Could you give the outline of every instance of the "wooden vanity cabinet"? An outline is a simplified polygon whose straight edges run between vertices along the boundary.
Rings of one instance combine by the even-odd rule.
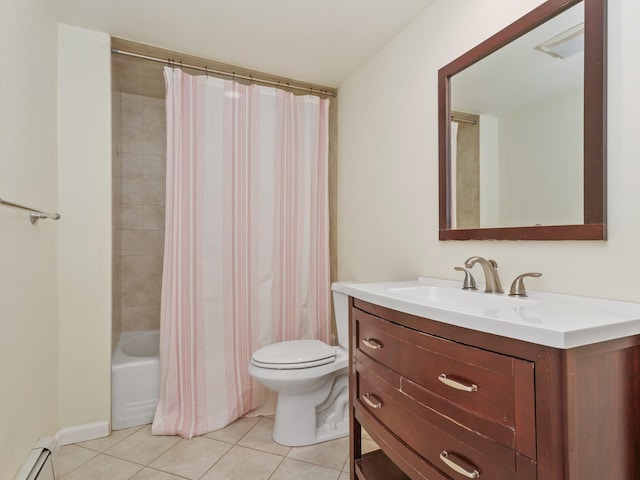
[[[362,480],[395,480],[405,479],[450,480],[473,478],[497,480],[640,480],[640,335],[565,350],[539,345],[463,328],[403,313],[350,297],[350,361],[351,478]],[[379,446],[380,450],[362,455],[361,426]]]

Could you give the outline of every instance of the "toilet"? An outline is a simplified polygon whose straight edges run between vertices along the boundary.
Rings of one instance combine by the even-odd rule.
[[[278,393],[273,434],[273,441],[288,446],[301,446],[314,444],[346,436],[349,432],[348,406],[349,402],[348,373],[348,297],[338,292],[333,292],[339,346],[330,346],[318,340],[296,340],[277,343],[260,348],[252,356],[248,371],[251,376],[268,388]]]

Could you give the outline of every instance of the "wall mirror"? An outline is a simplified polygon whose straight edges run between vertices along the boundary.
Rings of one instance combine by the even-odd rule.
[[[502,240],[605,240],[606,233],[606,0],[549,0],[504,29],[439,70],[439,228],[441,240],[495,239]]]

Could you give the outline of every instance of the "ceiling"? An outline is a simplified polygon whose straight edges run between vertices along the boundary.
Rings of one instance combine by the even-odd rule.
[[[519,109],[583,88],[584,53],[581,52],[565,59],[554,58],[537,50],[536,46],[584,22],[584,4],[580,3],[551,19],[459,73],[451,78],[451,101],[453,110],[495,116]]]
[[[52,0],[59,22],[107,33],[113,36],[303,81],[336,88],[408,25],[428,6],[436,0],[324,0],[320,2],[297,0]]]

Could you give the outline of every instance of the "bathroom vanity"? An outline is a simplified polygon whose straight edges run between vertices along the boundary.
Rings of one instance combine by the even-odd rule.
[[[530,291],[528,299],[461,291],[459,283],[422,277],[419,281],[369,284],[341,284],[333,287],[350,296],[350,355],[351,479],[367,480],[483,478],[493,480],[630,480],[640,478],[640,305],[627,303]],[[365,455],[361,453],[361,426],[381,448]]]

